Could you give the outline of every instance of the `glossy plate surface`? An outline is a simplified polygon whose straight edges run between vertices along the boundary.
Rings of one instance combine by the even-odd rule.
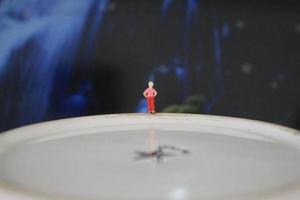
[[[276,200],[300,200],[300,140],[299,131],[271,124],[256,121],[225,117],[201,115],[177,114],[116,114],[60,120],[33,125],[13,130],[0,135],[0,199],[19,200],[39,199],[86,200],[112,199],[117,200],[147,199],[160,200],[164,199],[177,200],[199,199],[204,200],[242,200],[253,199]]]

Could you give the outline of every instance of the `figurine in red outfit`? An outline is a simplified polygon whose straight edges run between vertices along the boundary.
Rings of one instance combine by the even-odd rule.
[[[153,87],[154,83],[151,81],[149,82],[148,83],[148,87],[143,93],[144,96],[147,100],[147,107],[148,113],[150,113],[154,114],[155,112],[155,97],[157,96],[157,92]]]

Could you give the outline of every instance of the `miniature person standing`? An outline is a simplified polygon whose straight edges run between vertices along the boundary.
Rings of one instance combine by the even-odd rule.
[[[147,107],[148,113],[150,113],[154,114],[155,112],[155,97],[157,96],[157,92],[153,87],[154,83],[151,81],[149,82],[148,83],[148,87],[143,93],[144,96],[147,100]]]

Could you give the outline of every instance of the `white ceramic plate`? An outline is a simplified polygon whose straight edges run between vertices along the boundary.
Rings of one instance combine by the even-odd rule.
[[[74,199],[79,200],[131,200],[135,199],[144,200],[186,200],[190,199],[201,200],[245,200],[252,199],[275,200],[300,200],[300,140],[299,131],[271,124],[250,120],[215,116],[180,114],[117,114],[67,119],[33,125],[13,130],[0,135],[0,199],[7,200]]]

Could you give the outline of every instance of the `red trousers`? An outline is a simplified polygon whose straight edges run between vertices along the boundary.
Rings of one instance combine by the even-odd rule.
[[[154,98],[156,97],[147,97],[147,108],[148,112],[154,112],[155,110],[155,99]]]

